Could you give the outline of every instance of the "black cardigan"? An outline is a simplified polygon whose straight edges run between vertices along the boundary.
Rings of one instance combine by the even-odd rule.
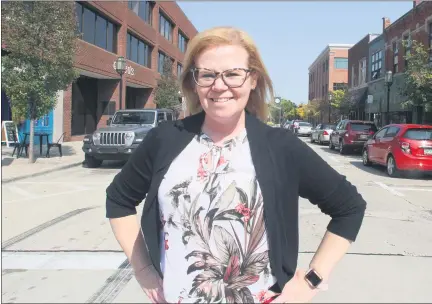
[[[353,185],[331,167],[309,147],[290,132],[280,128],[271,128],[252,115],[246,113],[246,126],[252,159],[263,196],[265,224],[269,246],[269,259],[272,272],[277,278],[276,290],[283,287],[293,276],[297,266],[299,235],[298,204],[299,196],[307,199],[332,218],[327,228],[331,232],[349,240],[355,241],[364,217],[366,203]],[[151,130],[123,168],[116,176],[107,189],[106,214],[107,218],[117,218],[136,214],[136,207],[145,198],[141,226],[154,267],[162,275],[160,267],[160,240],[161,226],[158,202],[158,188],[171,163],[200,131],[206,114],[202,112],[177,121],[165,123]]]

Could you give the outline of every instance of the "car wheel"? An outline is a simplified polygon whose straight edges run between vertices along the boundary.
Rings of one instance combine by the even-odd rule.
[[[88,168],[96,168],[100,167],[103,161],[101,160],[99,160],[90,155],[86,154],[85,155],[85,162]]]
[[[322,139],[321,135],[319,135],[318,140],[318,144],[321,145],[322,145],[323,141],[322,143]]]
[[[344,145],[343,140],[342,139],[339,144],[339,152],[341,155],[346,154],[346,149]]]
[[[332,142],[332,138],[330,136],[329,141],[329,148],[332,150],[334,150],[335,147]]]
[[[363,165],[366,166],[370,166],[371,164],[370,159],[369,161],[368,151],[366,147],[363,151],[362,159],[363,161]]]
[[[399,175],[399,171],[398,171],[394,157],[391,155],[390,155],[387,160],[387,164],[386,169],[388,170],[386,170],[389,177],[398,177]]]
[[[310,138],[310,142],[313,143],[316,141],[313,139],[313,135],[311,135]]]

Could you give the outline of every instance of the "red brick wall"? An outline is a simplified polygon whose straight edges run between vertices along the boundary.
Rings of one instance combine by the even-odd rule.
[[[329,80],[329,90],[333,90],[333,83],[348,83],[348,70],[342,69],[335,69],[334,66],[334,58],[348,58],[348,49],[333,49],[332,52],[333,54],[330,55],[329,70],[330,75]]]
[[[64,91],[63,98],[63,129],[66,134],[65,133],[64,141],[70,141],[71,139],[71,124],[72,112],[71,114],[72,106],[72,84]]]
[[[423,1],[415,7],[384,30],[384,35],[386,47],[385,70],[392,70],[393,66],[393,60],[392,41],[397,41],[399,48],[398,61],[399,69],[399,73],[404,72],[405,66],[405,60],[404,58],[405,54],[404,49],[402,46],[402,35],[408,30],[410,30],[412,34],[412,39],[421,42],[427,46],[428,42],[427,21],[432,22],[430,18],[432,15],[432,1]]]
[[[354,66],[354,72],[357,78],[357,82],[356,86],[358,86],[360,79],[358,79],[359,75],[359,63],[362,58],[366,58],[366,75],[365,81],[367,81],[368,62],[369,54],[369,49],[370,35],[368,34],[351,48],[348,51],[348,86],[349,88],[353,87],[352,82],[352,66]]]
[[[126,93],[126,87],[128,83],[149,88],[156,88],[159,75],[157,69],[159,48],[174,60],[173,69],[177,71],[177,62],[183,62],[184,56],[178,48],[178,28],[190,39],[197,35],[197,31],[175,2],[156,2],[153,8],[152,25],[148,24],[128,8],[127,1],[88,1],[87,3],[94,9],[118,25],[117,46],[116,55],[94,45],[81,40],[78,41],[78,49],[75,56],[76,68],[91,77],[115,79],[111,81],[101,80],[98,89],[98,102],[112,100],[116,101],[117,109],[119,108],[119,76],[112,66],[118,56],[126,57],[127,43],[126,39],[128,31],[153,46],[151,68],[145,67],[128,60],[126,65],[133,68],[133,75],[125,74],[123,78],[123,108],[125,107]],[[71,136],[71,113],[72,91],[71,87],[64,93],[64,129],[66,133],[65,141],[76,140],[81,140],[82,136]],[[159,34],[159,7],[175,24],[172,43]],[[149,95],[147,91],[146,96],[150,95],[145,104],[145,108],[155,108],[154,99],[154,89]],[[105,126],[107,117],[101,116],[97,127]]]
[[[323,54],[319,61],[318,60],[310,71],[310,72],[315,74],[313,82],[309,83],[309,99],[326,100],[328,91],[333,90],[333,83],[347,83],[348,79],[348,75],[347,70],[337,69],[334,68],[334,58],[337,57],[348,58],[348,49],[342,49],[332,48],[327,54]],[[323,70],[323,64],[327,59],[329,60],[328,68],[327,72]],[[323,85],[325,87],[325,91],[323,95]]]

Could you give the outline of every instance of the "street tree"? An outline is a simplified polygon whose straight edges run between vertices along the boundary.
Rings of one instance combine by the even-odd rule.
[[[30,128],[29,162],[34,163],[34,121],[50,112],[56,106],[56,95],[59,90],[65,90],[77,76],[73,66],[76,47],[76,19],[74,2],[62,1],[35,1],[31,2],[17,1],[2,2],[1,16],[3,21],[1,29],[2,39],[9,54],[1,59],[4,71],[1,78],[3,88],[11,100],[11,105],[14,121],[19,122],[26,119],[31,119]]]
[[[421,43],[414,40],[412,43],[411,51],[404,58],[409,62],[404,74],[405,80],[405,84],[402,88],[402,94],[408,99],[402,104],[406,107],[408,106],[419,107],[423,109],[423,115],[427,112],[432,111],[432,66],[429,62],[429,54],[430,50]],[[404,46],[407,46],[408,42],[404,42]]]
[[[177,77],[173,74],[172,62],[170,58],[165,58],[163,65],[163,72],[160,77],[157,88],[155,90],[155,103],[158,108],[164,108],[174,110],[178,116],[181,106],[179,99],[180,86]]]
[[[309,118],[315,119],[320,116],[321,110],[319,101],[316,99],[312,99],[314,100],[309,101],[307,105],[306,103],[303,108],[304,108],[305,113],[306,117],[311,117]]]
[[[278,104],[275,103],[270,105],[270,116],[272,121],[275,122],[279,122],[280,116],[281,111],[282,113],[282,122],[283,124],[286,120],[293,119],[296,117],[296,111],[297,105],[293,102],[290,100],[286,100],[288,99],[281,98],[281,102]],[[279,109],[282,108],[281,110]]]
[[[283,118],[284,121],[293,119],[296,117],[297,113],[297,106],[294,102],[290,101],[292,100],[282,99],[281,104],[282,108]]]
[[[303,120],[306,116],[305,106],[302,102],[299,106],[298,104],[297,111],[297,116],[301,119]]]

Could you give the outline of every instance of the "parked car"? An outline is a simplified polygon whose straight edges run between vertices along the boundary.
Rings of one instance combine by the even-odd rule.
[[[387,174],[391,177],[399,176],[402,171],[411,171],[432,172],[432,126],[412,124],[392,124],[386,126],[381,129],[371,138],[365,143],[363,151],[363,164],[367,166],[373,163],[386,166],[387,168]]]
[[[330,136],[330,135],[336,127],[334,124],[319,124],[314,128],[312,130],[310,139],[313,144],[316,140],[319,144],[327,143],[329,142]]]
[[[341,120],[337,125],[334,131],[330,134],[329,143],[329,148],[334,150],[336,146],[339,150],[340,154],[345,154],[349,150],[357,150],[362,151],[364,144],[377,130],[377,128],[374,122],[368,121],[354,120]]]
[[[310,136],[312,131],[312,124],[302,121],[298,121],[300,122],[294,123],[294,133],[298,135],[299,136]]]
[[[151,129],[166,121],[170,121],[175,120],[175,115],[173,111],[168,109],[127,109],[117,111],[112,118],[108,122],[106,127],[98,129],[92,134],[86,135],[83,141],[83,150],[85,154],[85,162],[89,168],[95,168],[100,166],[104,160],[127,160]]]

